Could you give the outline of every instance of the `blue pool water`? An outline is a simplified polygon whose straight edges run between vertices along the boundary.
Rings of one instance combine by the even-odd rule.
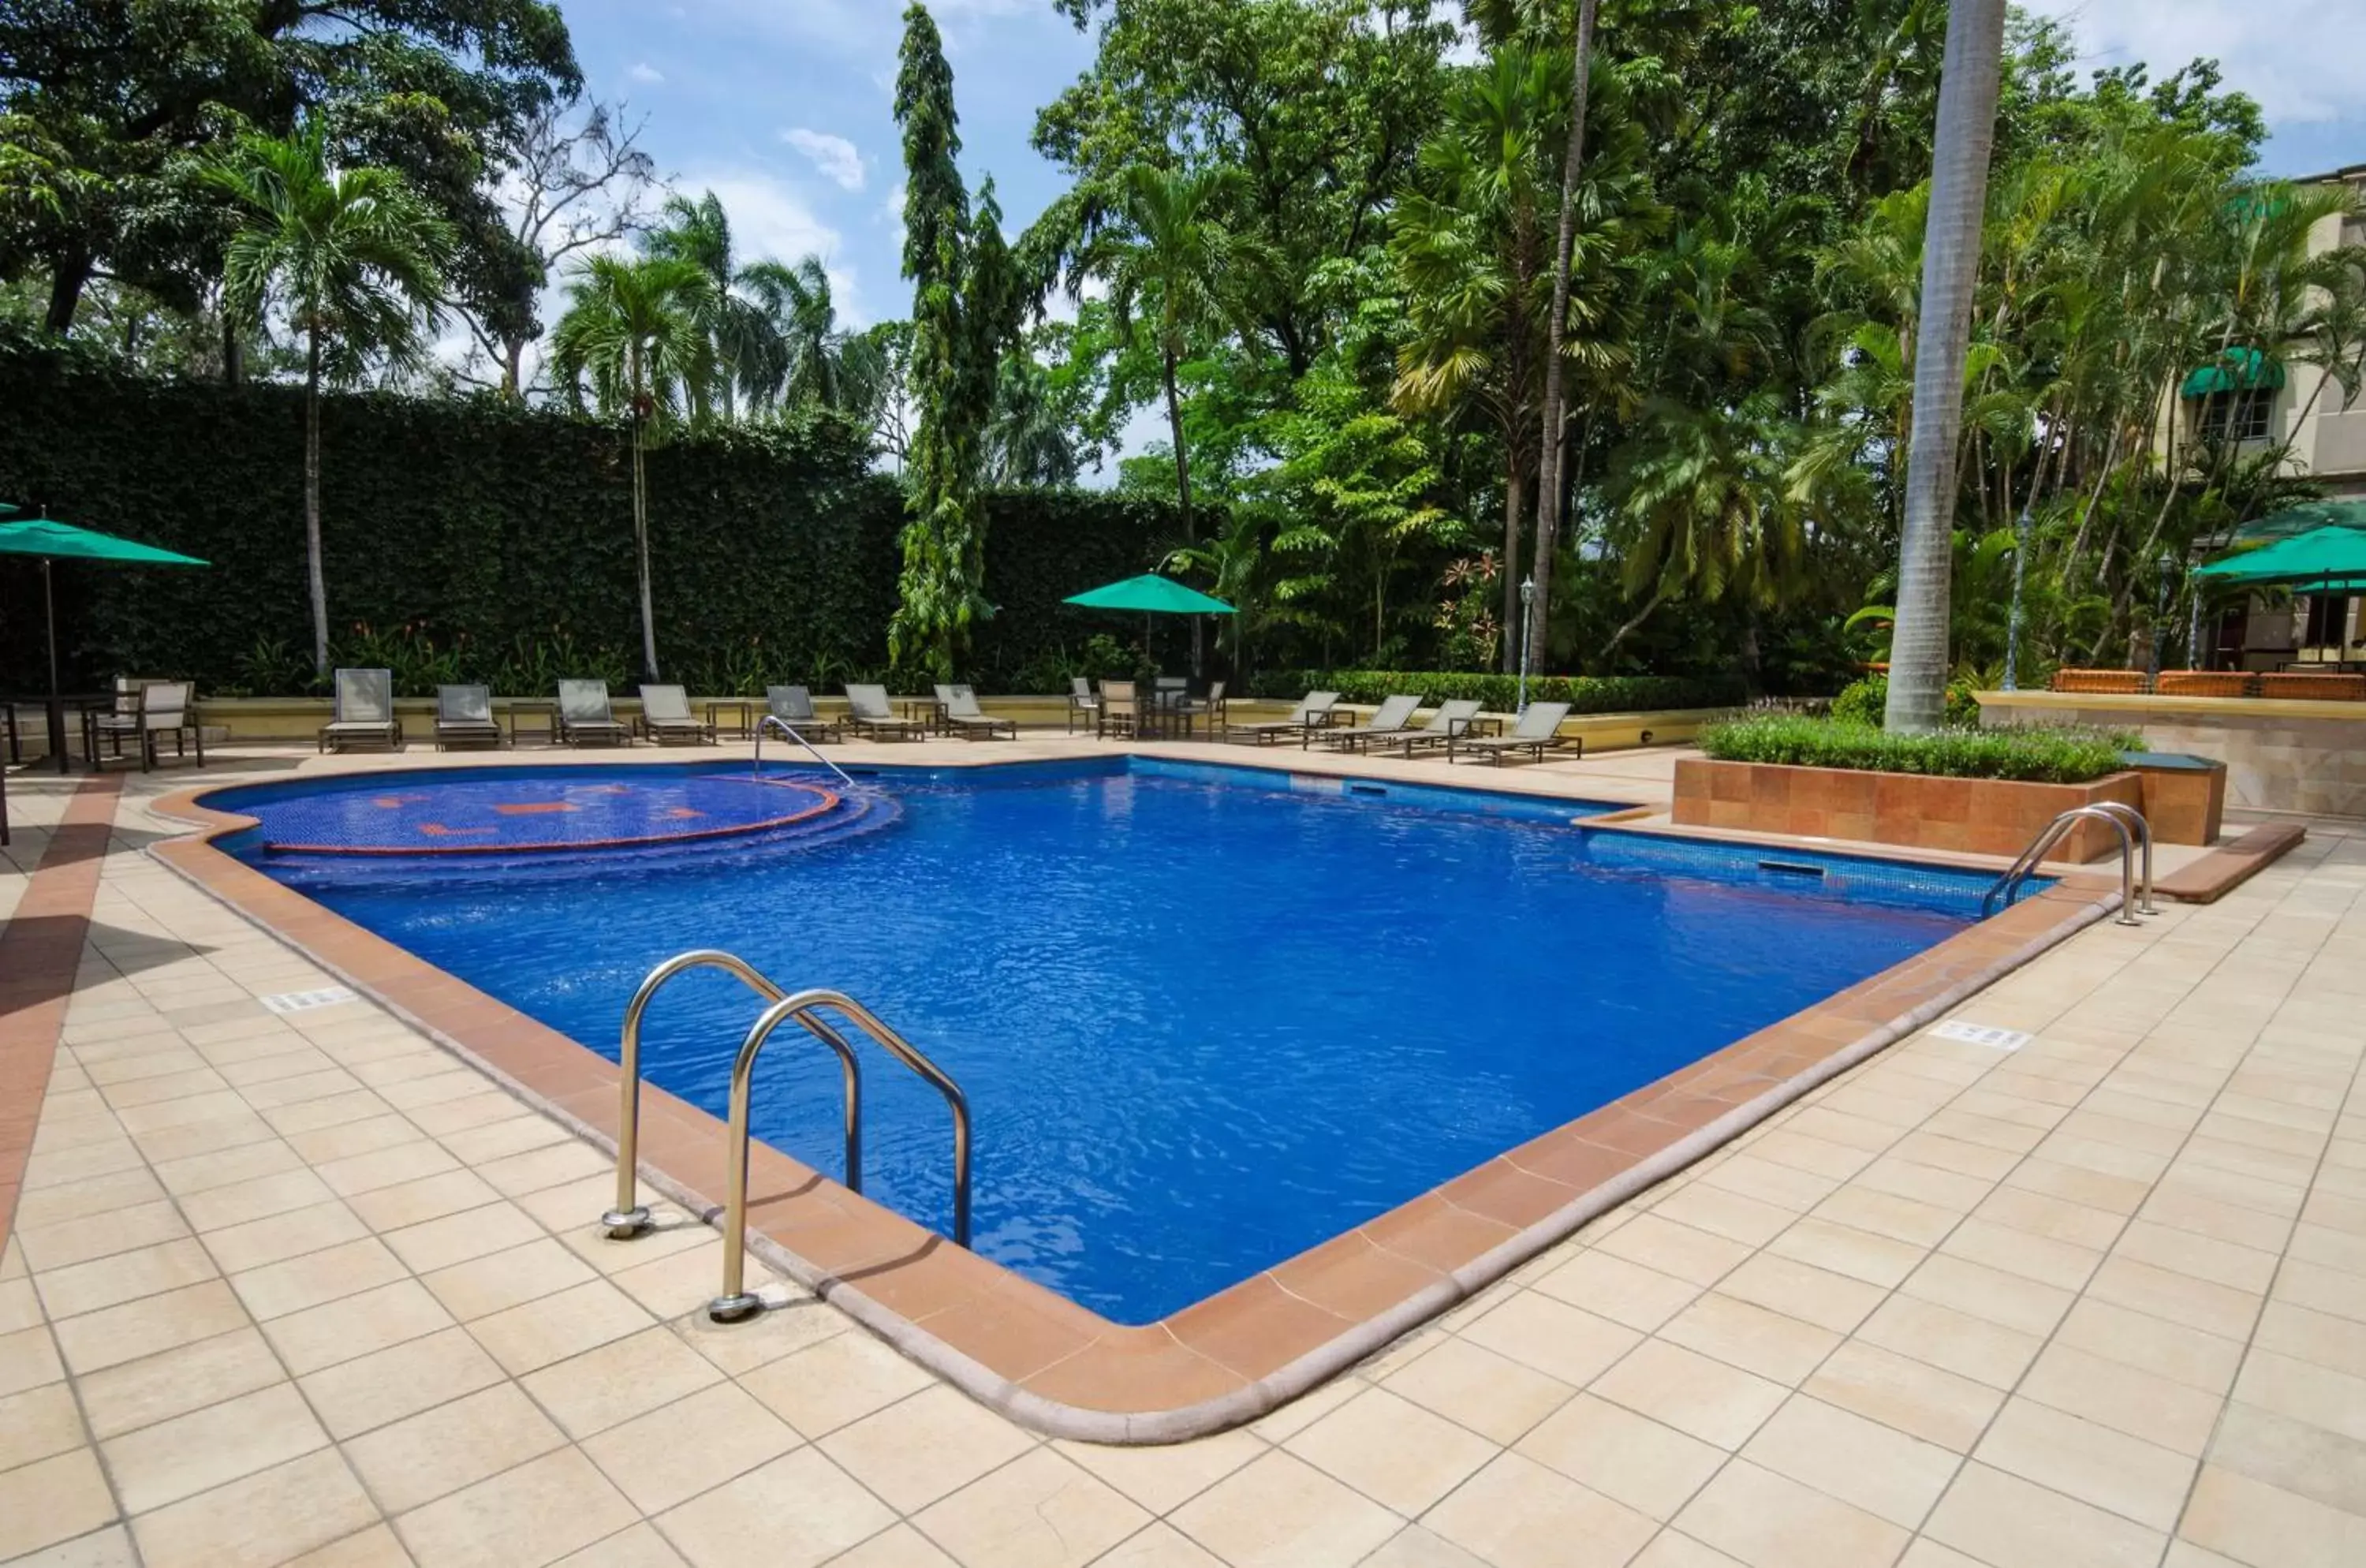
[[[354,808],[321,796],[437,793],[453,818],[549,785],[558,769],[506,768],[222,791],[208,804],[256,816],[263,827],[225,845],[362,925],[613,1058],[625,1000],[650,966],[693,946],[737,952],[788,988],[826,985],[861,998],[961,1081],[974,1107],[976,1249],[1116,1320],[1149,1322],[1329,1238],[1493,1156],[1930,946],[1976,918],[1982,882],[1962,874],[1582,830],[1571,819],[1601,807],[1399,785],[1376,797],[1264,771],[1135,760],[967,772],[889,769],[859,782],[842,822],[665,849],[429,861],[271,853],[275,815]],[[866,1191],[927,1224],[950,1225],[949,1114],[931,1090],[874,1048],[866,1058]],[[722,1115],[731,1057],[757,1010],[733,980],[693,974],[661,994],[647,1022],[645,1068],[651,1080]],[[835,1176],[839,1164],[838,1074],[824,1052],[784,1030],[758,1068],[756,1135]],[[566,785],[650,784],[671,769],[567,769]]]

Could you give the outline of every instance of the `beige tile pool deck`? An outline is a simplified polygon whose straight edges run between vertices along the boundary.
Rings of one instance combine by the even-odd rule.
[[[2305,1565],[2366,1562],[2366,1110],[2354,1092],[2366,1043],[2366,840],[2333,824],[2219,904],[2080,932],[1955,1010],[2036,1036],[2013,1054],[1916,1035],[1854,1068],[1340,1378],[1245,1428],[1172,1447],[1113,1449],[1042,1438],[977,1404],[783,1280],[759,1323],[718,1328],[698,1311],[719,1277],[718,1238],[675,1213],[658,1236],[611,1244],[591,1224],[611,1197],[604,1156],[402,1021],[365,1000],[279,1018],[254,998],[331,983],[329,976],[138,851],[177,829],[146,807],[196,781],[174,772],[78,793],[39,776],[10,781],[22,830],[0,897],[0,1126],[27,1109],[29,1041],[58,1035],[0,1269],[0,1560],[53,1563],[768,1563],[1582,1565]],[[1664,753],[1457,779],[1637,800],[1665,796]],[[71,996],[17,983],[24,953],[80,952]],[[287,770],[288,757],[236,756],[203,783]]]

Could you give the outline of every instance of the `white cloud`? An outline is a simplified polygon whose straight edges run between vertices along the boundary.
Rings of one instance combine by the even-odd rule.
[[[663,73],[646,62],[637,62],[627,69],[626,74],[634,81],[648,85],[661,85],[666,79]]]
[[[2219,60],[2227,85],[2248,94],[2260,104],[2270,126],[2349,118],[2357,113],[2356,59],[2366,34],[2357,0],[2288,0],[2270,12],[2243,0],[2024,0],[2032,11],[2068,21],[2085,65],[2098,67],[2145,62],[2157,80],[2199,56]]]
[[[783,131],[782,139],[803,154],[814,164],[817,171],[848,191],[862,190],[866,177],[865,163],[855,144],[844,137],[800,127]]]

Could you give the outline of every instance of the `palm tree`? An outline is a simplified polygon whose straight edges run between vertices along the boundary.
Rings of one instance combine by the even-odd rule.
[[[829,280],[820,257],[808,254],[794,265],[766,259],[738,269],[734,281],[746,291],[765,329],[760,336],[773,352],[756,355],[752,375],[743,372],[740,380],[754,407],[812,405],[844,411],[851,406],[848,358],[851,336],[838,326]]]
[[[736,417],[735,393],[746,393],[751,404],[762,404],[766,389],[777,389],[786,376],[786,350],[772,319],[764,309],[733,292],[749,273],[738,265],[729,218],[720,199],[711,188],[695,200],[677,194],[669,197],[661,209],[661,225],[644,237],[644,250],[653,258],[689,264],[696,270],[701,287],[683,295],[684,302],[710,343],[724,419]]]
[[[645,671],[652,681],[660,674],[654,635],[645,455],[651,426],[682,414],[702,417],[717,375],[714,347],[697,314],[705,294],[705,278],[695,263],[655,257],[629,260],[605,255],[592,257],[575,270],[568,308],[553,333],[553,372],[570,400],[581,406],[587,383],[593,400],[602,412],[628,418],[632,435],[632,496]]]
[[[1073,430],[1053,396],[1051,373],[1023,345],[1005,356],[998,372],[994,410],[984,436],[989,480],[1000,486],[1071,487],[1077,481],[1082,461]]]
[[[1964,380],[2001,69],[2005,0],[1955,0],[1950,7],[1935,135],[1930,206],[1923,251],[1907,486],[1900,543],[1898,605],[1885,723],[1893,731],[1928,731],[1944,725],[1949,646],[1949,586]]]
[[[407,362],[421,353],[422,327],[435,321],[440,271],[455,243],[452,231],[393,170],[375,167],[337,168],[330,156],[323,126],[315,119],[289,138],[244,137],[228,158],[206,168],[205,178],[244,209],[224,261],[224,316],[257,329],[273,308],[280,310],[305,346],[305,525],[315,669],[324,675],[329,668],[328,623],[321,536],[320,390],[324,373],[351,373],[371,353]]]

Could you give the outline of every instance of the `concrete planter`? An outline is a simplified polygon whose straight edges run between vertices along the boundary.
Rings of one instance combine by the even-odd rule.
[[[2117,801],[2142,807],[2142,785],[2135,773],[2120,773],[2083,784],[2059,784],[1818,768],[1696,759],[1677,761],[1672,820],[1679,824],[2006,856],[2017,855],[2059,812],[2101,801]],[[2079,824],[2056,852],[2056,859],[2085,863],[2117,849],[2118,836],[2101,821]]]

